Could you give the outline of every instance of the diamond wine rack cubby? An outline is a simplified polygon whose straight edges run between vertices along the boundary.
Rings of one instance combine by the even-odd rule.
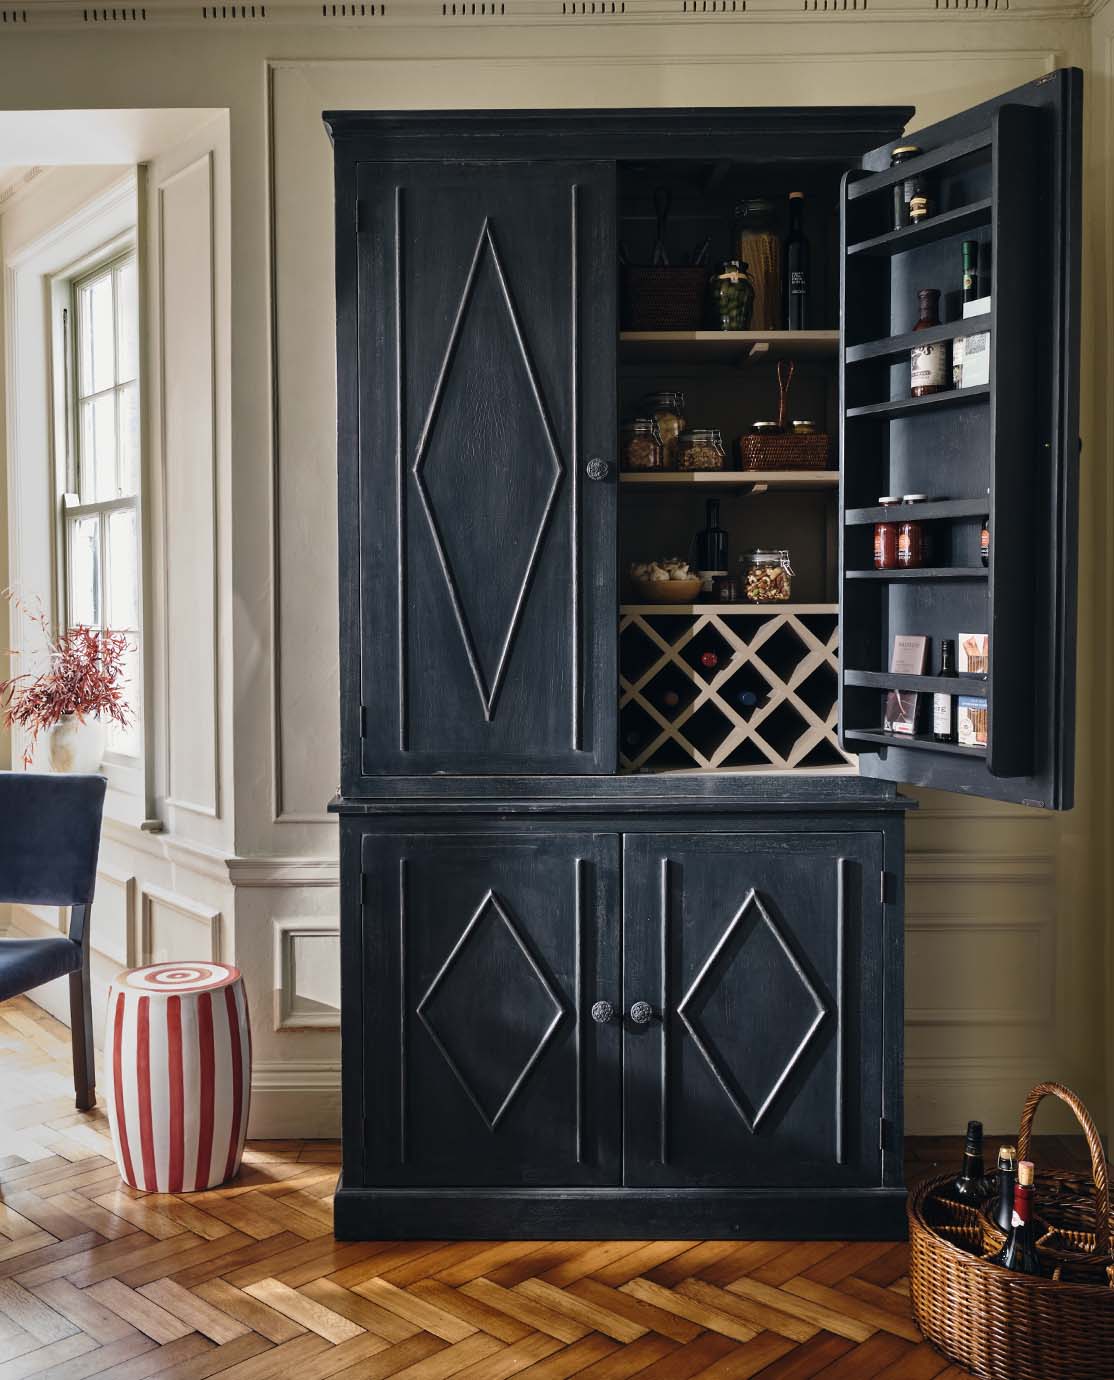
[[[620,608],[620,753],[622,770],[797,769],[854,770],[854,759],[841,752],[837,740],[838,607],[828,604],[756,605],[744,604],[679,606],[630,604]]]

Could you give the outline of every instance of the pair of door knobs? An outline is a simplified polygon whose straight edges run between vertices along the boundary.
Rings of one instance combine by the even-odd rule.
[[[630,1018],[635,1024],[642,1025],[649,1023],[652,1019],[654,1014],[652,1006],[644,1001],[636,1001],[632,1005],[628,1014]],[[598,1023],[607,1023],[615,1019],[616,1013],[614,1006],[606,1000],[596,1001],[591,1010],[592,1019]]]

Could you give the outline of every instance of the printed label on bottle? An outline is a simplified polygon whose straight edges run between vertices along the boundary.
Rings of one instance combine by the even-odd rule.
[[[1025,1225],[1024,1219],[1017,1213],[1016,1209],[1013,1209],[1011,1216],[1011,1225],[1014,1227],[1021,1227]]]
[[[804,295],[807,291],[807,278],[805,272],[801,270],[793,270],[790,272],[789,285],[789,291],[791,295]]]
[[[937,734],[949,734],[951,730],[951,696],[943,694],[933,694],[933,731]]]
[[[910,352],[911,368],[911,388],[940,387],[944,386],[946,379],[947,349],[943,341],[914,347]]]
[[[974,274],[970,271],[965,271],[962,280],[962,286],[965,293],[971,290],[974,285]]]

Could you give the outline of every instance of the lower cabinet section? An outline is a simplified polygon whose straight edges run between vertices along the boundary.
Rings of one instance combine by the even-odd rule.
[[[900,1170],[901,927],[899,875],[886,879],[901,851],[900,815],[715,817],[687,830],[662,829],[662,820],[623,818],[607,823],[502,819],[468,828],[344,820],[345,875],[358,871],[360,886],[346,891],[344,930],[345,1147],[335,1220],[341,1237],[894,1237],[904,1229]]]

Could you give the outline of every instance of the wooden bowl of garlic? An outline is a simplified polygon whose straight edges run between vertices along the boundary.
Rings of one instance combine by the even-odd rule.
[[[684,604],[694,602],[702,588],[702,581],[687,563],[678,558],[672,557],[657,561],[632,563],[628,572],[632,584],[639,598],[646,603]]]

